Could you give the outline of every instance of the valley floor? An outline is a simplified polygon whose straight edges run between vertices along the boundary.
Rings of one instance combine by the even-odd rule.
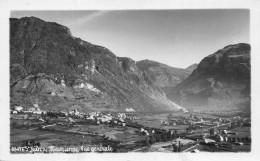
[[[59,117],[43,116],[39,119],[31,117],[27,118],[22,114],[12,114],[11,119],[11,124],[10,139],[11,145],[10,149],[11,153],[42,153],[63,152],[67,153],[82,152],[172,152],[196,152],[200,151],[207,152],[249,152],[251,149],[251,128],[247,124],[248,118],[235,117],[229,118],[218,118],[211,116],[200,118],[198,114],[176,113],[170,113],[132,113],[126,114],[125,120],[121,123],[116,116],[120,113],[111,114],[116,117],[109,123],[107,122],[100,123],[94,120],[88,120],[85,118],[80,118],[75,116],[65,117]],[[209,132],[214,127],[214,134]],[[174,145],[178,146],[178,150],[174,149]],[[210,122],[217,122],[216,125]],[[205,140],[211,140],[209,143]],[[112,124],[112,122],[118,122]]]

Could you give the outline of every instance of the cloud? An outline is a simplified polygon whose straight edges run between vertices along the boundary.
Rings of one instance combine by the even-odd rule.
[[[71,22],[65,25],[71,26],[74,25],[72,26],[78,25],[76,26],[83,25],[85,23],[97,18],[111,11],[96,11],[92,13],[87,15],[87,16],[80,18],[76,19],[76,20]]]

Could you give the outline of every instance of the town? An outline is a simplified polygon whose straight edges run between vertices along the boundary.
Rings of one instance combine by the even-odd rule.
[[[76,108],[69,111],[49,111],[41,110],[37,103],[32,107],[28,108],[20,106],[14,106],[11,112],[11,146],[10,148],[12,153],[22,153],[25,151],[13,150],[22,147],[38,147],[46,149],[45,154],[51,151],[47,149],[64,147],[68,148],[83,147],[105,147],[110,146],[113,152],[152,152],[154,151],[167,152],[246,152],[251,150],[251,132],[250,134],[251,121],[250,117],[240,113],[235,113],[231,115],[215,116],[208,113],[199,113],[184,111],[168,112],[170,111],[152,113],[148,112],[101,112],[95,111],[87,113],[80,112]]]

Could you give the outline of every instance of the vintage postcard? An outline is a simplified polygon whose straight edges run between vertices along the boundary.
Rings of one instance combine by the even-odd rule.
[[[57,155],[61,156],[70,154],[75,161],[83,156],[98,154],[101,158],[108,154],[114,156],[116,152],[122,155],[140,155],[167,154],[167,156],[175,156],[193,153],[201,153],[209,156],[217,154],[248,155],[252,154],[252,145],[256,139],[252,137],[252,125],[256,123],[252,121],[253,104],[252,99],[252,48],[254,48],[254,26],[252,17],[254,9],[241,3],[236,7],[195,7],[185,4],[187,7],[174,7],[173,3],[169,6],[162,7],[148,4],[144,7],[129,8],[121,3],[116,7],[91,7],[81,8],[77,1],[72,1],[74,5],[79,7],[59,9],[52,8],[33,9],[33,2],[28,2],[29,9],[11,8],[6,19],[8,31],[6,40],[8,53],[1,53],[7,55],[9,64],[7,74],[9,94],[5,92],[9,99],[6,116],[8,121],[8,145],[0,147],[7,151],[10,158],[28,157],[34,156],[51,157]],[[179,158],[181,160],[189,160],[193,158]],[[55,4],[64,5],[60,2]]]

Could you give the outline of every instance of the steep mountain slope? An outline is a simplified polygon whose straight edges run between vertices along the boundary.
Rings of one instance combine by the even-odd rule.
[[[198,64],[194,63],[196,64],[193,64],[186,68],[184,68],[192,73],[196,68],[197,68]]]
[[[245,111],[250,111],[250,81],[251,77],[250,66],[250,45],[241,43],[242,44],[229,45],[218,51],[213,54],[206,57],[200,62],[198,66],[189,77],[175,87],[167,96],[169,98],[177,102],[190,109],[219,109],[217,110],[226,109],[237,109]]]
[[[129,58],[123,58],[117,57],[109,50],[103,47],[91,44],[80,39],[73,37],[67,27],[54,23],[44,21],[34,17],[27,17],[19,19],[10,19],[10,69],[11,105],[20,105],[28,107],[38,103],[40,107],[44,109],[65,110],[75,108],[81,111],[96,110],[131,111],[145,111],[173,110],[181,107],[167,99],[157,86],[148,82],[149,79],[137,68],[134,61]]]
[[[157,62],[149,60],[141,60],[143,61],[138,61],[136,64],[138,68],[142,71],[144,75],[150,78],[150,82],[155,83],[153,84],[157,86],[160,88],[164,91],[164,93],[168,94],[169,91],[178,84],[180,83],[191,74],[192,71],[186,70],[181,68],[177,68],[171,67],[167,65]]]

